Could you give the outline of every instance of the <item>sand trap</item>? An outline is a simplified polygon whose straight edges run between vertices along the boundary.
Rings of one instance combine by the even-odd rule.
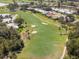
[[[32,25],[31,27],[36,27],[36,25]]]
[[[47,25],[49,25],[47,23],[43,22],[42,23],[42,24]]]
[[[32,34],[36,34],[38,32],[36,31],[32,31]]]

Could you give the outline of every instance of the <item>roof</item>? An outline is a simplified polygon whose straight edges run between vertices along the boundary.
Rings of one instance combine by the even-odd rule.
[[[7,27],[12,27],[16,29],[19,28],[17,24],[13,23],[9,23],[8,25],[7,23]]]
[[[18,5],[29,5],[31,3],[29,2],[17,2]]]
[[[6,23],[7,27],[12,27],[16,29],[19,28],[18,24],[15,23],[13,22],[16,18],[18,15],[17,14],[14,16],[14,15],[11,15],[11,16],[13,16],[12,19],[11,18],[5,18],[6,15],[10,15],[10,14],[0,14],[1,15],[4,17],[4,19],[2,19],[2,21],[3,23]],[[7,23],[6,23],[7,22]]]
[[[34,9],[34,10],[42,13],[43,14],[49,13],[47,11],[37,8]]]
[[[4,3],[0,3],[0,7],[7,6],[9,4]]]
[[[4,18],[2,22],[5,22],[3,23],[8,22],[12,20],[9,18],[5,19]]]
[[[0,14],[1,15],[4,17],[7,15],[11,15],[9,14]]]
[[[57,11],[62,13],[71,14],[75,13],[77,11],[73,10],[65,9],[60,8],[56,8],[52,7],[52,10]]]

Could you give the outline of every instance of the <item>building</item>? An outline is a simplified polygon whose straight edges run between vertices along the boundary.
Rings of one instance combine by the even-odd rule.
[[[16,20],[17,14],[16,15],[4,14],[0,14],[0,16],[3,18],[1,19],[3,24],[4,22],[6,24],[8,28],[12,27],[16,29],[20,28],[19,27],[18,24],[14,23],[15,18]]]
[[[18,2],[16,3],[20,6],[25,5],[30,5],[32,3],[28,2]]]

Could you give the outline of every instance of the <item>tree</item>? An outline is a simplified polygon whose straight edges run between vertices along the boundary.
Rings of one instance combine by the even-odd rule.
[[[21,4],[21,9],[20,10],[26,11],[29,6],[30,5],[24,4],[22,6]]]
[[[20,17],[17,18],[13,21],[17,24],[19,25],[17,26],[22,26],[20,25],[24,23],[24,19]]]
[[[17,10],[15,9],[18,9],[19,6],[15,0],[11,0],[14,2],[12,3],[10,3],[7,7],[9,10],[13,12]]]
[[[70,4],[68,5],[72,6],[76,6],[74,2],[70,2]]]
[[[39,0],[37,1],[41,4],[39,5],[42,5],[43,1],[44,0]]]
[[[79,10],[78,8],[76,14],[78,14],[79,16]]]
[[[68,15],[59,17],[59,22],[62,24],[67,24],[72,22],[75,21],[75,17],[73,15],[69,14]]]
[[[24,46],[23,42],[20,37],[20,36],[16,30],[12,28],[7,28],[7,26],[3,23],[0,22],[0,59],[2,59],[6,57],[7,55],[7,57],[10,56],[10,52],[12,55],[11,57],[15,55],[13,54],[14,52],[16,56],[16,53],[20,52]],[[14,56],[13,58],[15,59]]]
[[[68,36],[68,40],[69,39],[66,46],[67,46],[67,50],[68,54],[70,57],[70,59],[79,59],[79,26],[78,28],[79,22],[75,22],[77,23],[75,24],[72,32],[71,30]]]
[[[15,9],[18,9],[19,5],[18,7],[18,4],[16,4],[10,3],[7,7],[9,10],[13,12],[17,10]]]
[[[62,0],[56,0],[58,8],[60,8],[62,4],[64,1]]]
[[[14,4],[16,4],[18,3],[14,0],[12,0]]]

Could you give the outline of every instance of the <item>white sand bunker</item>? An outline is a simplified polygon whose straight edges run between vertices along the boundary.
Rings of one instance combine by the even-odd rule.
[[[47,23],[43,22],[42,23],[42,24],[47,25],[49,25]]]
[[[36,34],[38,32],[36,31],[32,31],[32,34]]]
[[[31,27],[36,27],[36,25],[32,25]]]

